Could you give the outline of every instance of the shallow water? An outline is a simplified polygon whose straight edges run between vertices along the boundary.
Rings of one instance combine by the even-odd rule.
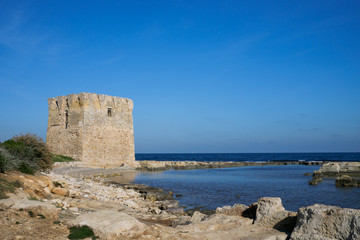
[[[360,161],[360,152],[350,152],[344,153],[339,152],[335,153],[195,153],[191,153],[151,154],[134,154],[137,161],[145,160],[168,161],[236,161],[234,162],[243,161],[251,161],[249,162],[258,161]]]
[[[312,176],[304,176],[304,173],[308,173],[319,169],[319,166],[292,165],[285,165],[283,166],[259,166],[213,169],[183,170],[171,170],[160,172],[144,172],[138,173],[135,177],[134,182],[140,184],[144,184],[162,188],[165,191],[172,191],[176,194],[180,194],[183,196],[175,197],[185,208],[203,207],[207,209],[215,209],[220,206],[229,205],[236,203],[242,203],[248,205],[255,202],[262,197],[281,197],[284,207],[288,210],[297,211],[298,208],[318,203],[343,207],[360,209],[360,188],[336,188],[334,182],[334,178],[325,179],[316,186],[309,185],[308,182]]]

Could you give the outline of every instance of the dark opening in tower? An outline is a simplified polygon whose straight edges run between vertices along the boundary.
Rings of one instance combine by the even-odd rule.
[[[68,126],[68,110],[65,110],[65,127],[67,130]]]

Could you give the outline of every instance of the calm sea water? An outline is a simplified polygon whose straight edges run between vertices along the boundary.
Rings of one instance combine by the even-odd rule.
[[[215,153],[209,154],[205,153],[171,154],[136,154],[135,157],[137,161],[145,160],[168,161],[236,161],[234,162],[241,161],[360,161],[360,153],[358,152],[356,153]]]
[[[304,176],[304,173],[308,173],[318,169],[321,166],[287,165],[285,166],[258,166],[216,169],[180,170],[173,170],[158,172],[142,172],[136,176],[134,182],[158,187],[182,196],[175,197],[185,208],[203,207],[207,209],[216,209],[216,207],[237,203],[250,204],[255,202],[262,197],[281,197],[285,208],[294,211],[301,207],[317,203],[360,209],[360,188],[335,188],[334,178],[326,178],[317,186],[307,185],[312,176]],[[160,160],[182,161],[186,160],[199,161],[298,161],[360,161],[360,153],[305,153],[293,154],[288,153],[274,154],[267,154],[136,154],[136,160]]]

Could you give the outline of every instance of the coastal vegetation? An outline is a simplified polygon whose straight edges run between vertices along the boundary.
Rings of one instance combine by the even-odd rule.
[[[0,144],[0,171],[3,172],[11,170],[17,170],[29,174],[34,174],[38,170],[44,170],[50,168],[53,163],[52,156],[50,152],[47,148],[44,141],[39,137],[36,134],[28,134],[16,136]]]
[[[50,168],[54,162],[69,162],[76,161],[72,158],[67,156],[51,154],[42,138],[38,137],[37,135],[28,133],[24,135],[15,136],[11,139],[7,140],[0,144],[0,172],[3,173],[6,171],[17,170],[23,173],[30,174],[34,175],[35,172],[39,170],[45,170]]]
[[[96,239],[99,237],[96,237],[92,229],[89,227],[85,225],[83,226],[78,226],[70,227],[69,230],[70,230],[70,234],[68,236],[69,239],[82,239],[87,238]]]
[[[71,157],[60,155],[53,154],[52,157],[52,161],[55,162],[71,162],[76,160]]]

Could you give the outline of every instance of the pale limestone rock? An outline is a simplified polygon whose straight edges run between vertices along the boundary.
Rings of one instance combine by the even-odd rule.
[[[319,169],[319,173],[326,176],[327,175],[349,174],[359,174],[360,172],[360,162],[338,162],[334,163],[326,163]]]
[[[191,217],[189,216],[180,216],[180,217],[172,222],[172,226],[175,227],[179,226],[180,225],[186,225],[191,223]]]
[[[72,212],[77,212],[80,210],[76,207],[69,207],[69,209],[68,210]]]
[[[258,224],[264,226],[286,231],[291,232],[295,225],[296,217],[296,213],[285,210],[282,204],[281,198],[275,197],[265,197],[259,199],[257,207],[256,214],[255,224]]]
[[[92,228],[97,236],[98,236],[102,239],[110,240],[115,239],[120,239],[137,238],[141,236],[143,232],[147,230],[147,226],[136,219],[130,216],[123,212],[119,212],[112,210],[100,210],[98,211],[81,215],[67,224],[72,225],[77,225],[79,226],[86,225]]]
[[[64,188],[56,187],[54,188],[53,188],[51,192],[57,195],[62,196],[69,196],[69,190]]]
[[[232,206],[227,206],[219,207],[216,209],[216,213],[219,214],[231,215],[236,216],[241,216],[244,211],[248,209],[248,206],[247,206],[243,204],[235,204]]]
[[[232,216],[221,214],[215,214],[204,220],[199,222],[186,225],[178,225],[176,228],[177,231],[167,232],[166,229],[160,229],[161,233],[158,239],[201,239],[216,240],[220,239],[235,240],[241,239],[252,240],[284,240],[287,238],[287,234],[274,229],[268,228],[258,225],[252,225],[252,219],[236,216]]]
[[[16,210],[31,211],[36,215],[43,215],[48,219],[58,219],[59,212],[57,208],[53,205],[49,203],[34,200],[22,199],[16,199],[8,198],[10,199],[6,199],[0,200],[0,205],[4,206],[8,208]]]
[[[191,222],[193,223],[197,223],[202,221],[208,216],[204,214],[199,212],[200,211],[195,211],[192,217],[191,218]]]
[[[324,205],[317,204],[299,209],[296,225],[291,235],[291,240],[305,240],[309,239],[320,240],[341,239],[345,240],[356,240],[360,239],[360,210],[354,209],[349,209]]]

